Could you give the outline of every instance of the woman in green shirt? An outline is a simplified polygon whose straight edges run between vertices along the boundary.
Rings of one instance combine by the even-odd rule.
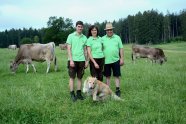
[[[93,26],[90,26],[88,32],[88,36],[87,36],[88,38],[86,46],[87,45],[88,56],[90,60],[89,65],[90,63],[90,72],[92,77],[96,77],[98,80],[103,81],[103,73],[102,75],[103,71],[104,61],[104,56],[102,46],[102,38],[98,36],[98,29],[95,25],[91,25]]]

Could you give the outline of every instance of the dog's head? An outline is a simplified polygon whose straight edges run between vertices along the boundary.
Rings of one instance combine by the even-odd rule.
[[[89,77],[87,81],[89,86],[89,89],[94,89],[95,87],[97,78],[95,77]]]
[[[84,82],[83,92],[86,93],[90,92],[91,90],[95,88],[95,85],[97,78],[93,77],[88,77]]]

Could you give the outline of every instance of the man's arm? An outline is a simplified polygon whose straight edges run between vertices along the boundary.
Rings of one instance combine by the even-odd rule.
[[[72,58],[71,47],[71,45],[69,44],[67,44],[67,50],[70,63],[70,66],[73,67],[75,66]]]
[[[84,48],[85,63],[85,68],[89,67],[88,66],[89,59],[87,49],[86,45]]]
[[[120,48],[120,65],[122,66],[124,63],[124,52],[123,48]]]
[[[87,45],[87,50],[89,59],[94,63],[95,68],[99,69],[99,66],[96,62],[92,56],[91,52],[91,48],[88,46]]]

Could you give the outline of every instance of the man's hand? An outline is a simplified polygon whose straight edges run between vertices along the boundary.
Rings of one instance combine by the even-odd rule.
[[[95,68],[98,69],[99,69],[99,65],[96,63],[94,63]]]
[[[120,66],[123,66],[124,64],[123,58],[122,60],[120,57]]]
[[[70,63],[70,67],[75,67],[74,61],[71,60]]]
[[[89,63],[89,61],[85,61],[85,68],[87,68]]]

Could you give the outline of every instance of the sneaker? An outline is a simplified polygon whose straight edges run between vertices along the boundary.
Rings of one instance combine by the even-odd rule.
[[[120,90],[118,90],[114,93],[119,97],[121,96],[121,94]]]
[[[72,101],[74,102],[78,99],[77,98],[75,95],[74,91],[71,91],[70,93]]]
[[[81,94],[81,90],[77,90],[77,99],[84,100],[84,98]]]

